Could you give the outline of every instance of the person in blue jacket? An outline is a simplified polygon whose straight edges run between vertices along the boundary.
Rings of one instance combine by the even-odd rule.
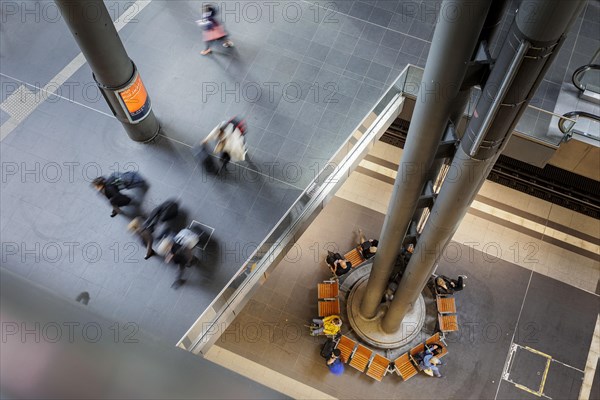
[[[333,350],[333,351],[329,357],[326,361],[326,363],[331,373],[335,375],[339,375],[343,374],[344,370],[344,364],[341,358],[341,351],[337,348]]]

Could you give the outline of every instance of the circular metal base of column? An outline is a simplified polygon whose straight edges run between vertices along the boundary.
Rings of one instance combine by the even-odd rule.
[[[423,297],[420,295],[412,309],[404,318],[397,332],[391,333],[387,333],[382,330],[380,326],[380,321],[384,314],[384,310],[380,309],[377,315],[372,319],[366,319],[360,315],[360,307],[364,292],[367,286],[368,276],[365,276],[354,285],[347,301],[347,310],[349,322],[356,334],[367,343],[378,348],[389,349],[398,348],[404,346],[412,341],[420,333],[424,323],[426,314],[426,309]],[[384,305],[379,307],[388,307]]]

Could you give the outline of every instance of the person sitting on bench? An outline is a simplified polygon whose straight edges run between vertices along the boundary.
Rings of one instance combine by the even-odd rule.
[[[422,362],[419,364],[422,370],[427,373],[429,369],[436,377],[441,378],[443,377],[439,370],[438,365],[443,365],[439,359],[435,356],[430,353],[426,352]]]
[[[359,240],[358,242],[360,251],[364,259],[369,259],[375,256],[379,242],[375,239],[368,239],[368,241],[360,228],[359,231]]]
[[[341,330],[342,322],[341,318],[337,315],[332,315],[327,317],[321,318],[316,318],[312,320],[313,324],[310,328],[311,328],[311,336],[316,336],[321,334],[335,336]]]
[[[341,254],[328,251],[328,255],[326,261],[329,266],[332,273],[336,276],[341,276],[351,271],[352,267],[351,262],[345,259]]]
[[[457,280],[451,279],[443,275],[439,275],[435,280],[436,289],[438,293],[443,294],[453,294],[454,292],[461,291],[466,286],[464,283],[464,279],[466,279],[466,276],[460,275]]]
[[[335,375],[342,375],[344,371],[344,364],[341,358],[341,351],[336,348],[332,352],[326,361],[326,365],[327,365],[331,373]]]
[[[426,350],[415,355],[414,357],[419,366],[426,374],[440,378],[442,377],[437,365],[444,365],[437,356],[442,352],[441,348],[438,344],[434,344],[429,347],[425,347]]]

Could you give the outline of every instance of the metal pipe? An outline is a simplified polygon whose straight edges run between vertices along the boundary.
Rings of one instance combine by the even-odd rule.
[[[362,316],[369,319],[375,317],[382,296],[386,288],[404,237],[414,213],[438,146],[446,127],[452,104],[458,93],[477,43],[491,0],[474,1],[470,0],[446,1],[442,3],[440,14],[447,18],[439,18],[434,34],[432,44],[414,112],[385,221],[380,238],[380,244],[360,308]]]
[[[477,151],[489,129],[511,84],[515,77],[526,53],[530,46],[528,42],[524,41],[521,41],[517,52],[507,72],[493,101],[490,109],[486,115],[468,154],[472,157],[477,153]]]
[[[491,45],[491,43],[501,26],[507,10],[511,2],[510,0],[496,0],[493,1],[487,16],[479,38],[479,42],[484,41]]]
[[[404,317],[418,297],[446,246],[451,239],[488,174],[508,141],[519,117],[531,99],[541,80],[541,76],[546,70],[570,25],[586,1],[537,0],[520,9],[499,55],[498,60],[489,77],[485,87],[493,87],[502,82],[517,49],[516,43],[527,41],[532,44],[502,102],[502,106],[482,142],[488,144],[480,147],[475,156],[469,155],[475,136],[472,132],[479,131],[484,117],[491,108],[491,99],[481,96],[478,102],[474,116],[452,162],[451,169],[462,172],[454,179],[445,181],[435,204],[387,313],[380,325],[385,332],[393,332],[399,328]]]

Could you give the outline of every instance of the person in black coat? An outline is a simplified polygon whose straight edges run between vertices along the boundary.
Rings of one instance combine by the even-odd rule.
[[[177,217],[179,211],[177,202],[173,200],[168,200],[154,208],[146,220],[142,222],[142,218],[140,217],[135,218],[128,226],[128,230],[138,234],[147,249],[145,259],[152,257],[155,253],[153,249],[154,235],[154,231],[159,223],[169,221]],[[167,234],[165,230],[164,233],[160,235],[159,239]]]
[[[344,258],[341,254],[328,251],[328,255],[326,261],[332,273],[333,274],[338,277],[343,275],[351,271],[352,267],[351,262]]]
[[[110,216],[111,218],[122,212],[120,208],[128,205],[131,203],[132,199],[128,196],[121,193],[118,186],[114,184],[107,182],[105,178],[101,177],[95,179],[92,183],[93,187],[100,193],[106,197],[111,205],[113,210]]]

